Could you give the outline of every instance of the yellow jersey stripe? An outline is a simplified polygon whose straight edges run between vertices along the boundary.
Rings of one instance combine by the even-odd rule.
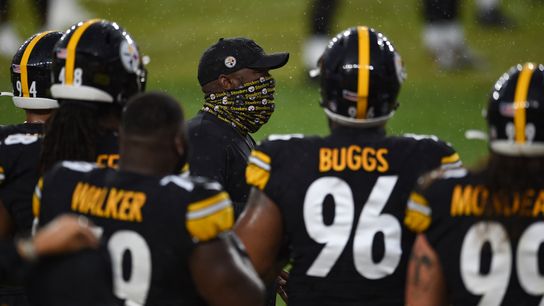
[[[265,169],[255,164],[249,164],[246,169],[246,181],[248,185],[254,186],[260,189],[260,190],[264,190],[270,178],[270,172]]]
[[[526,63],[520,73],[516,87],[514,102],[514,109],[515,143],[525,143],[526,139],[525,135],[526,121],[526,106],[528,91],[532,75],[535,68],[535,65],[531,63]]]
[[[40,177],[40,178],[35,188],[35,191],[33,197],[32,205],[32,209],[34,217],[38,218],[40,213],[41,197],[41,192],[43,189],[43,177]]]
[[[442,158],[441,161],[442,164],[454,163],[459,161],[460,159],[460,157],[458,153],[454,153],[454,154]]]
[[[76,29],[74,33],[70,39],[67,46],[67,55],[65,65],[65,84],[73,84],[74,77],[75,63],[75,58],[76,48],[83,34],[87,29],[89,27],[93,24],[101,21],[101,19],[92,19],[85,22],[80,26]]]
[[[410,196],[410,200],[418,204],[423,205],[428,205],[428,201],[420,194],[415,192],[412,192]]]
[[[271,162],[271,158],[265,153],[261,151],[254,150],[251,152],[251,156],[258,158],[258,159],[267,164],[270,164]]]
[[[33,38],[26,48],[24,52],[20,63],[21,91],[23,97],[29,97],[29,93],[28,74],[27,65],[32,51],[37,43],[47,34],[52,31],[47,31],[49,32],[44,32],[37,35]]]
[[[357,100],[357,108],[356,119],[362,119],[366,117],[366,115],[368,104],[369,82],[369,76],[370,68],[369,70],[370,60],[370,38],[369,31],[368,27],[361,26],[357,27],[358,35],[358,45],[359,49],[358,58],[358,77]]]
[[[195,202],[192,203],[188,205],[188,211],[191,212],[197,211],[214,205],[222,202],[226,200],[230,200],[228,194],[224,191],[205,199]]]

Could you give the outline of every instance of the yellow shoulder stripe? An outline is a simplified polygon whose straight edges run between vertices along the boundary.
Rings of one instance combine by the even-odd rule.
[[[404,224],[412,231],[418,233],[425,231],[429,227],[431,223],[431,209],[428,205],[428,201],[421,195],[413,191],[410,196],[408,203],[406,215],[404,220]]]
[[[454,153],[454,154],[442,158],[441,161],[442,164],[454,163],[459,161],[460,159],[460,157],[458,153]]]
[[[261,151],[253,150],[251,153],[251,157],[255,157],[257,158],[264,163],[269,164],[271,163],[271,159],[270,156],[265,153]]]
[[[230,201],[229,197],[227,193],[223,191],[215,195],[205,199],[195,202],[192,203],[188,205],[188,211],[190,212],[194,212],[213,206],[226,200]]]
[[[252,163],[251,163],[247,166],[246,171],[246,181],[248,185],[251,185],[263,190],[268,182],[270,177],[270,172]]]
[[[426,205],[428,205],[428,201],[420,194],[415,192],[412,192],[410,196],[410,200],[419,204]]]
[[[186,225],[189,232],[194,239],[198,241],[206,241],[215,238],[221,233],[232,229],[234,222],[234,213],[231,202],[226,192],[221,192],[221,193],[201,201],[199,201],[189,205],[186,220],[187,218]]]
[[[32,205],[32,209],[34,217],[39,217],[41,200],[41,193],[43,189],[43,177],[40,177],[40,178],[35,188],[35,190],[33,196]]]

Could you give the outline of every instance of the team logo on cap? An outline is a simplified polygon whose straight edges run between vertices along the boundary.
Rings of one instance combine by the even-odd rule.
[[[227,68],[233,68],[236,64],[236,58],[232,56],[227,56],[229,57],[225,58],[224,63]]]

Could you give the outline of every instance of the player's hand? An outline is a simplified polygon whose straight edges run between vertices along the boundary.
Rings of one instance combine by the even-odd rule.
[[[86,248],[97,248],[99,243],[98,239],[91,230],[91,223],[85,216],[64,215],[57,218],[43,228],[39,230],[33,240],[33,244],[36,256],[50,255],[73,252]]]
[[[287,282],[289,278],[289,272],[282,270],[276,279],[277,286],[276,287],[276,291],[287,305],[288,302],[288,298],[286,288],[287,290]]]

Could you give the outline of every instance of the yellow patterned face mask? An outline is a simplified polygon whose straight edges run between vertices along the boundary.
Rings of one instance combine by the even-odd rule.
[[[272,77],[262,77],[258,80],[243,84],[240,88],[219,93],[206,94],[205,101],[202,111],[210,113],[241,131],[245,134],[255,132],[268,121],[274,110],[274,102],[275,82]]]

